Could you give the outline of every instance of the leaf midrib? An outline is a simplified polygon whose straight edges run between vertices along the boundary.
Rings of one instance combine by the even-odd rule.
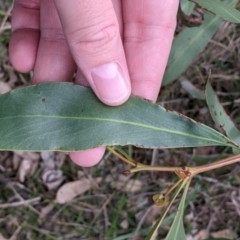
[[[186,46],[181,52],[182,53],[178,55],[175,59],[175,60],[173,58],[172,63],[173,64],[175,62],[176,62],[183,56],[185,52],[190,46],[194,44],[197,38],[201,35],[202,35],[202,32],[211,25],[212,25],[214,21],[215,21],[220,17],[214,17],[210,23],[209,21],[209,24],[204,28],[200,31],[199,32],[196,36],[196,37],[193,38]],[[171,61],[172,60],[168,61],[171,62]]]
[[[221,5],[222,10],[229,14],[230,15],[238,22],[239,22],[239,19],[235,17],[236,16],[230,13],[232,12],[230,12],[226,9],[224,9]],[[233,9],[235,10],[234,7]]]
[[[229,10],[222,7],[224,6],[220,5],[216,5],[219,6],[221,9],[222,10],[231,16],[238,22],[239,22],[239,19],[235,17],[236,16],[231,13],[232,12],[227,11]],[[228,7],[229,7],[229,5],[224,3],[221,3],[224,5]],[[216,13],[215,13],[217,16],[222,18],[221,15],[220,15]],[[214,11],[212,9],[212,7],[210,11]],[[231,8],[234,10],[235,10],[235,8]]]
[[[88,117],[78,117],[70,116],[72,117],[64,116],[60,116],[46,115],[48,116],[40,115],[19,115],[17,116],[12,116],[4,117],[0,117],[0,121],[2,119],[7,120],[5,119],[24,118],[53,118],[62,119],[79,120],[83,120],[100,121],[120,123],[141,127],[149,129],[156,130],[169,133],[171,134],[175,134],[191,138],[191,137],[196,139],[209,141],[212,142],[220,144],[224,143],[216,140],[214,140],[209,138],[199,137],[195,135],[188,134],[184,132],[175,131],[167,129],[157,127],[140,123],[135,122],[131,122],[123,120],[115,119],[104,118]]]

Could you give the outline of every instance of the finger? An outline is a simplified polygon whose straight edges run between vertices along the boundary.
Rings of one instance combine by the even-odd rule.
[[[95,165],[101,160],[103,156],[105,151],[105,147],[99,147],[93,149],[75,152],[70,153],[69,155],[72,161],[76,164],[83,167],[90,167]],[[89,84],[85,77],[79,69],[78,69],[76,74],[75,83],[80,85],[82,86],[89,87]]]
[[[41,14],[40,18],[41,24],[41,36],[39,44],[32,82],[37,83],[49,81],[71,81],[75,68],[75,64],[72,57],[67,44],[64,37],[61,26],[54,4],[52,0],[41,0]],[[73,155],[73,159],[77,164],[81,164],[82,160],[85,165],[84,159],[88,159],[88,165],[94,164],[101,159],[102,155],[100,151],[92,149],[86,152],[85,151],[81,152],[70,153],[70,156]]]
[[[112,0],[112,3],[114,8],[115,14],[116,14],[119,26],[119,29],[121,37],[122,39],[123,29],[122,13],[122,9],[121,2],[120,0]],[[78,68],[76,75],[75,83],[83,86],[88,87],[90,86],[86,78],[80,70]]]
[[[141,5],[138,0],[123,1],[124,42],[124,46],[132,85],[132,92],[134,95],[138,95],[151,100],[156,100],[159,90],[166,65],[172,42],[176,23],[176,17],[178,5],[178,0],[169,0],[165,1],[153,0],[149,0],[141,1]]]
[[[88,82],[87,80],[81,71],[78,69],[76,73],[75,82],[78,86],[79,85],[86,87],[90,87]]]
[[[71,81],[72,77],[75,70],[75,64],[64,36],[59,18],[54,4],[53,0],[41,0],[40,10],[40,14],[41,34],[40,39],[34,71],[32,82],[34,84],[41,82],[52,81]]]
[[[94,0],[82,1],[75,1],[55,0],[55,4],[57,8],[64,31],[67,40],[74,58],[77,65],[88,81],[91,87],[99,98],[105,103],[111,105],[118,105],[127,100],[130,94],[130,82],[125,57],[120,35],[118,22],[111,0],[99,1]]]
[[[96,164],[101,160],[103,156],[105,151],[105,147],[100,147],[96,148],[79,152],[74,152],[70,153],[70,157],[74,163],[83,167],[90,167]]]
[[[123,30],[123,26],[122,11],[122,1],[120,0],[112,0],[112,2],[115,12],[118,22],[119,26],[120,35],[122,38]]]
[[[101,147],[93,149],[79,152],[74,152],[70,153],[70,157],[74,163],[83,167],[90,167],[98,163],[102,158],[105,151],[105,147]],[[121,1],[117,0],[112,0],[112,1],[116,15],[118,20],[120,31],[121,37],[122,35],[123,30],[121,6]],[[76,75],[75,83],[89,88],[89,84],[82,72],[78,69]]]
[[[13,9],[12,14],[12,33],[9,46],[9,53],[11,62],[14,67],[17,70],[21,72],[27,72],[33,69],[35,62],[38,45],[40,32],[39,30],[40,24],[39,19],[39,0],[32,1],[26,0],[15,0]]]

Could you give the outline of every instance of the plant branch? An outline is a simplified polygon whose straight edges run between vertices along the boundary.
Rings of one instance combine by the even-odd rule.
[[[107,149],[121,160],[130,165],[135,167],[129,170],[125,171],[125,173],[133,173],[143,171],[166,171],[171,172],[180,171],[183,169],[180,167],[174,167],[156,166],[151,166],[143,164],[140,163],[136,161],[129,157],[127,158],[124,156],[123,156],[116,151],[112,148],[108,146]]]
[[[126,163],[127,163],[132,166],[135,167],[139,164],[134,160],[129,158],[128,159],[124,157],[120,154],[118,153],[112,148],[108,146],[107,149],[116,156],[120,159]]]
[[[164,194],[165,198],[166,197],[180,184],[183,180],[184,179],[179,179],[176,183],[171,186]]]
[[[152,198],[155,204],[155,206],[161,207],[166,204],[168,197],[169,194],[175,189],[184,181],[186,180],[180,178],[180,179],[171,186],[169,187],[165,193],[156,194],[152,196]]]
[[[190,172],[192,176],[194,176],[200,173],[209,171],[226,166],[239,162],[240,162],[240,154],[238,154],[218,161],[204,165],[196,167],[193,167],[189,169]]]
[[[178,185],[178,187],[174,193],[171,200],[170,201],[166,207],[160,218],[158,219],[151,230],[146,238],[148,240],[154,239],[152,237],[157,231],[159,227],[162,223],[165,217],[172,205],[176,198],[180,192],[184,187],[188,187],[190,183],[191,179],[192,178],[188,177],[184,180],[180,179],[182,181],[180,185]]]
[[[127,158],[123,156],[110,147],[107,147],[107,149],[120,159],[134,167],[134,168],[125,171],[126,174],[134,173],[142,171],[152,171],[169,172],[173,172],[181,179],[185,179],[189,177],[192,177],[200,173],[209,171],[226,166],[239,162],[240,162],[240,154],[236,155],[211,163],[200,166],[194,167],[178,167],[158,166],[151,166],[139,163],[131,158],[129,157]],[[124,155],[127,156],[127,154]]]
[[[129,173],[134,173],[142,171],[152,171],[169,172],[174,172],[178,170],[181,171],[182,168],[180,167],[173,167],[161,166],[157,166],[141,165],[139,168],[138,164],[135,168],[129,170],[128,169]]]

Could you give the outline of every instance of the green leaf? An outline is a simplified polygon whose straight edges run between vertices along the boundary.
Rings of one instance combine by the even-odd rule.
[[[145,240],[151,240],[155,239],[155,237],[159,228],[160,227],[168,212],[176,198],[184,187],[186,186],[187,182],[187,180],[183,180],[177,188],[174,193],[171,200],[170,201],[159,218],[157,220],[152,228],[148,234]]]
[[[193,12],[195,5],[195,3],[191,2],[188,0],[181,0],[180,2],[180,6],[183,13],[188,16],[191,15],[192,11]]]
[[[208,80],[206,87],[206,98],[210,113],[216,125],[218,125],[218,127],[223,128],[226,133],[226,134],[230,139],[238,144],[240,144],[240,132],[233,122],[227,114],[222,106],[219,101],[216,95],[211,86],[209,81]],[[236,153],[239,151],[235,152]]]
[[[230,240],[232,239],[220,238],[209,238],[207,239],[204,240]]]
[[[93,148],[98,146],[117,145],[135,145],[148,148],[163,148],[194,147],[216,145],[235,146],[227,137],[207,126],[194,121],[176,112],[169,112],[162,107],[138,97],[132,97],[124,104],[118,107],[110,107],[103,104],[99,101],[90,89],[68,83],[45,83],[15,90],[0,96],[0,150],[59,151],[75,151]]]
[[[197,0],[193,1],[195,2],[202,7],[213,13],[222,18],[230,22],[235,23],[240,23],[240,12],[236,9],[228,4],[219,0]]]
[[[173,43],[173,44],[168,62],[168,67],[165,73],[163,81],[163,85],[166,85],[177,79],[187,68],[192,62],[203,50],[216,32],[220,26],[222,20],[214,15],[210,13],[206,13],[204,16],[204,22],[199,27],[185,28],[182,32],[178,34]]]
[[[180,80],[182,88],[187,92],[194,98],[195,98],[199,100],[205,100],[205,94],[194,86],[190,81],[183,77],[180,77]]]
[[[186,240],[185,232],[184,230],[183,221],[184,207],[187,194],[190,183],[191,182],[188,182],[185,187],[180,203],[173,222],[167,236],[165,240]]]

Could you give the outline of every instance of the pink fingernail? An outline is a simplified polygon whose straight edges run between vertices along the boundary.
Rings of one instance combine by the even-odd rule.
[[[105,103],[111,105],[118,105],[126,101],[130,94],[130,87],[119,64],[115,62],[111,63],[110,63],[102,65],[93,69],[91,73],[92,77],[95,87],[100,99]]]

